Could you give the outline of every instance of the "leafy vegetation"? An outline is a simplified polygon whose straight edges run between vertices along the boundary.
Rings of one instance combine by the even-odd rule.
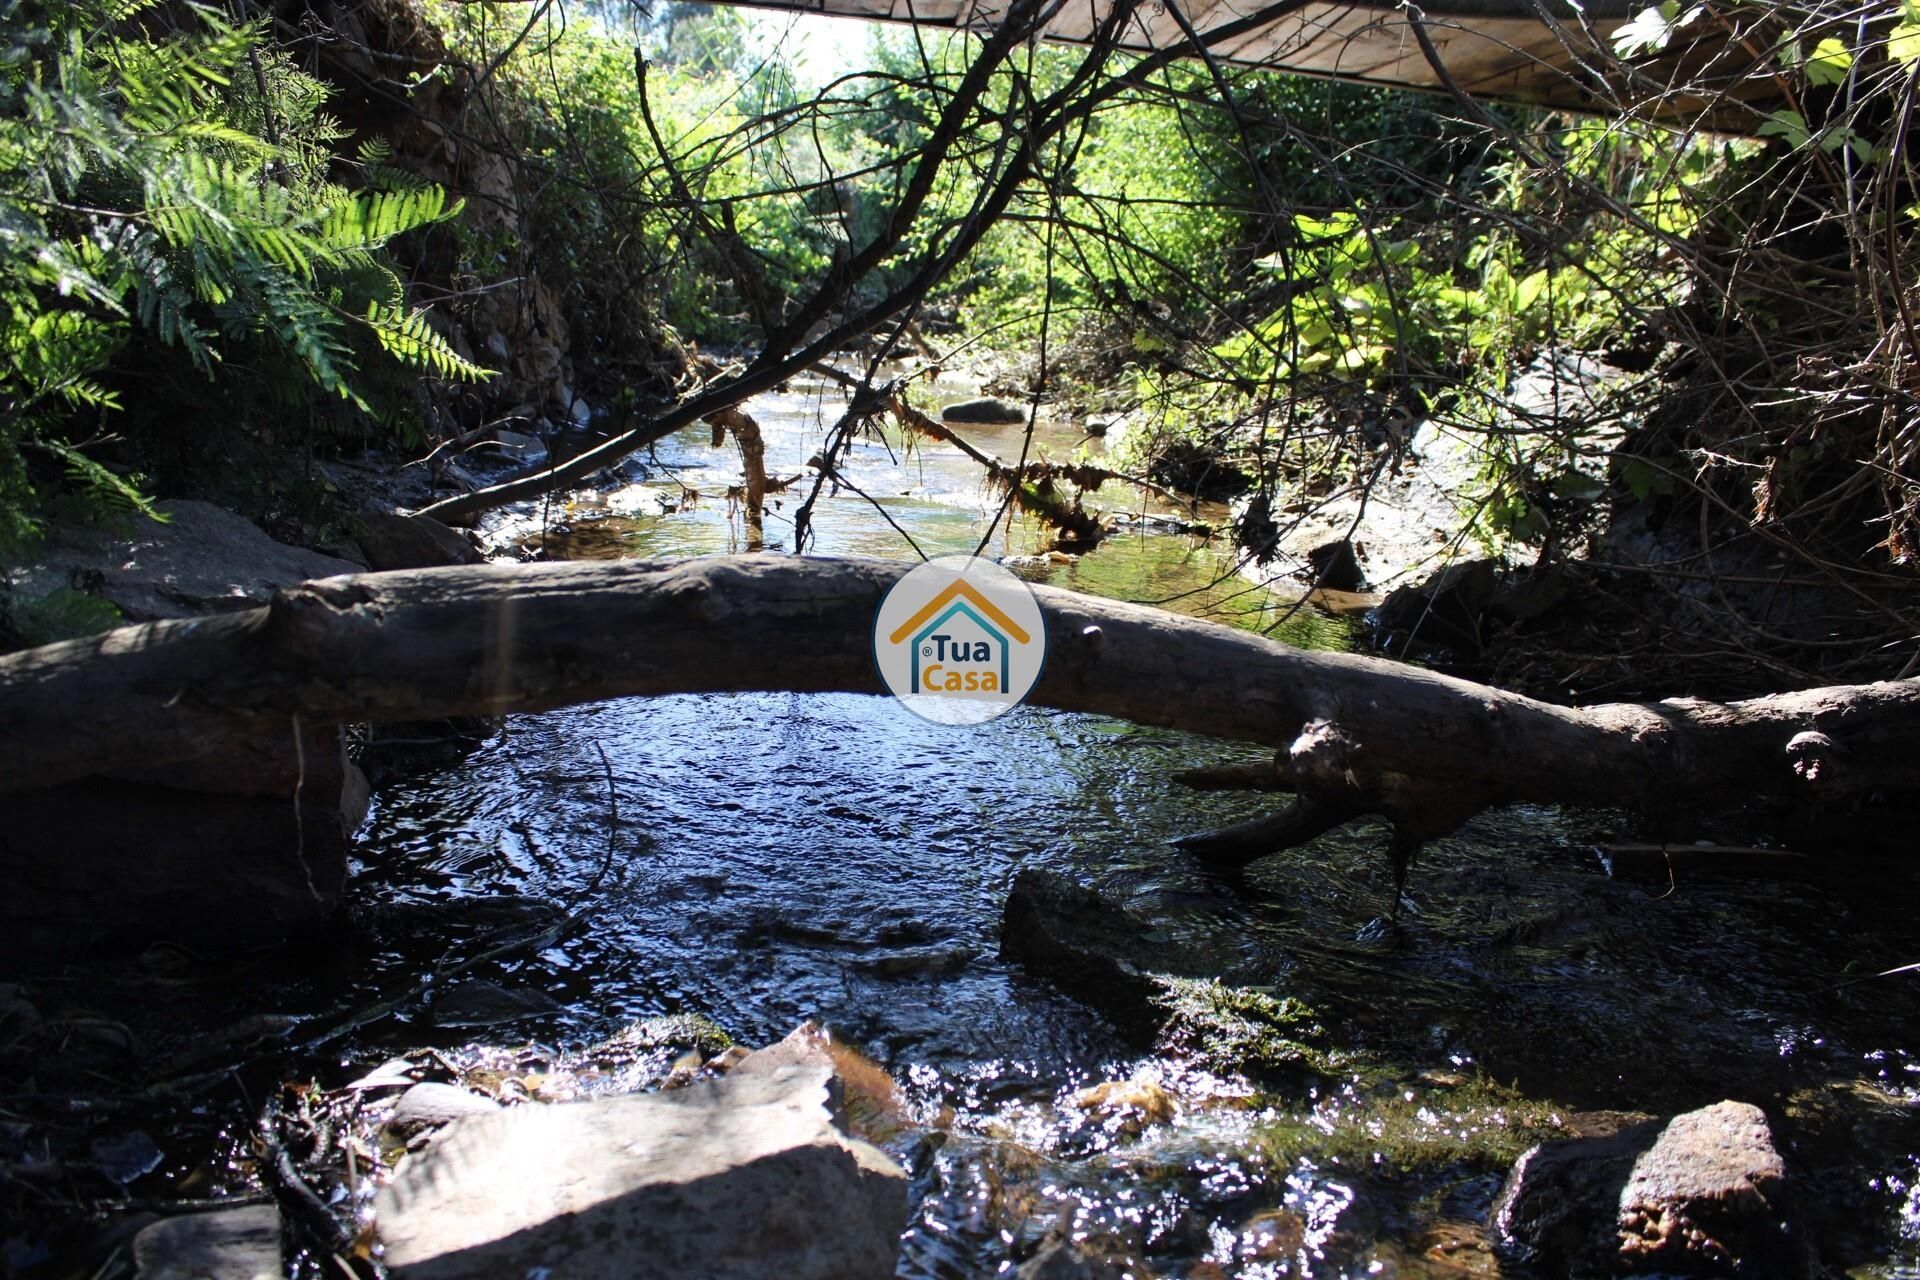
[[[1660,3],[1619,28],[1605,72],[1617,109],[1580,118],[1304,81],[1256,69],[896,30],[874,35],[861,71],[812,66],[736,11],[671,5],[645,18],[620,5],[522,8],[423,0],[417,16],[444,34],[444,52],[409,89],[450,108],[431,122],[450,150],[500,161],[440,166],[490,207],[464,219],[439,189],[408,177],[421,146],[395,162],[379,138],[350,153],[320,85],[260,31],[198,10],[7,0],[0,162],[8,368],[0,388],[0,484],[12,537],[60,489],[131,505],[190,478],[196,458],[420,430],[407,381],[479,374],[406,299],[382,247],[405,236],[454,298],[536,280],[563,336],[554,360],[458,420],[463,429],[514,402],[588,391],[636,426],[634,447],[719,372],[688,360],[686,339],[741,349],[763,370],[800,360],[821,332],[936,357],[971,344],[1008,354],[1007,390],[1130,418],[1118,466],[1241,504],[1232,532],[1247,555],[1270,556],[1291,513],[1400,469],[1436,430],[1470,441],[1480,469],[1459,516],[1488,548],[1570,549],[1627,504],[1652,505],[1657,521],[1705,517],[1710,541],[1760,537],[1819,575],[1904,569],[1920,542],[1908,376],[1913,348],[1907,287],[1916,211],[1904,141],[1920,14],[1899,6],[1865,23],[1829,4]],[[1528,374],[1576,353],[1629,373],[1572,410],[1535,413],[1518,390]],[[1678,72],[1727,47],[1754,52],[1754,64],[1711,83]],[[1911,632],[1903,603],[1887,602],[1880,620]],[[1812,675],[1804,654],[1775,667],[1795,679]]]
[[[137,467],[166,449],[191,449],[194,439],[159,441],[160,423],[186,413],[210,383],[286,407],[316,394],[370,413],[368,367],[377,357],[442,377],[479,377],[405,300],[402,284],[378,253],[393,238],[457,212],[442,190],[419,185],[347,189],[326,176],[341,130],[323,114],[323,87],[268,45],[259,26],[234,26],[210,9],[190,8],[180,29],[165,29],[174,12],[124,0],[48,5],[9,0],[0,11],[0,352],[0,538],[19,539],[34,531],[38,506],[64,486],[94,503],[152,512]]]

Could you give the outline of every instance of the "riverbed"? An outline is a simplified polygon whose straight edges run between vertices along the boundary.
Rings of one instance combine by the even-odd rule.
[[[1171,838],[1264,813],[1270,798],[1190,792],[1170,780],[1179,769],[1258,758],[1244,745],[1030,707],[973,729],[932,724],[880,697],[756,694],[631,699],[514,718],[467,759],[390,784],[376,798],[355,854],[353,931],[339,953],[285,981],[279,1013],[311,1018],[379,1001],[430,967],[481,948],[499,908],[562,904],[583,922],[561,943],[466,970],[458,985],[494,996],[476,1003],[446,991],[277,1070],[331,1089],[397,1054],[431,1045],[456,1067],[509,1061],[548,1077],[571,1070],[579,1051],[646,1019],[693,1014],[756,1046],[813,1019],[892,1075],[904,1115],[884,1140],[912,1171],[920,1208],[901,1250],[901,1278],[1005,1275],[1050,1231],[1158,1277],[1526,1274],[1482,1228],[1516,1141],[1602,1111],[1665,1114],[1729,1097],[1760,1104],[1777,1121],[1827,1255],[1862,1277],[1920,1275],[1920,1010],[1915,975],[1869,976],[1920,958],[1913,867],[1849,863],[1847,849],[1786,849],[1755,872],[1689,849],[1627,861],[1609,851],[1651,838],[1636,815],[1515,808],[1486,815],[1424,850],[1396,920],[1383,831],[1360,823],[1226,879],[1171,847]],[[855,488],[823,489],[813,514],[814,552],[905,557],[985,550],[1061,587],[1156,603],[1324,647],[1350,643],[1349,627],[1250,584],[1213,544],[1143,524],[1081,557],[1048,557],[1044,530],[992,524],[1000,501],[953,449],[878,435],[858,442],[844,468]],[[1313,1009],[1328,1062],[1289,1085],[1127,1039],[1104,1017],[999,957],[1002,903],[1017,872],[1040,867],[1098,887],[1154,931]],[[699,428],[665,442],[617,488],[512,515],[494,531],[553,558],[702,555],[742,549],[737,457]],[[768,542],[788,548],[811,456],[841,403],[828,383],[802,383],[749,404],[767,437],[769,473],[804,477],[768,514]],[[247,1187],[243,1126],[213,1123],[214,1106],[182,1129],[134,1192],[209,1194]],[[1172,1106],[1104,1121],[1078,1095],[1106,1080],[1153,1086]],[[1057,458],[1098,444],[1048,424],[1034,442]],[[969,432],[986,451],[1018,457],[1023,427]],[[1113,486],[1095,500],[1133,513],[1168,514]]]

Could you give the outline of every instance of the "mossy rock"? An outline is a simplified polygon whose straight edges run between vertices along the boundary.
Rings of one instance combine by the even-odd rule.
[[[1154,1003],[1164,1013],[1157,1040],[1158,1050],[1220,1074],[1244,1074],[1272,1085],[1300,1086],[1339,1074],[1346,1064],[1342,1056],[1326,1047],[1327,1033],[1312,1010],[1299,1000],[1254,988],[1233,986],[1215,979],[1191,979],[1154,974],[1159,991]]]

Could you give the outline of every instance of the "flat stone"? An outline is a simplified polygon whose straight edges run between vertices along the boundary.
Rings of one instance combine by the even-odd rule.
[[[278,588],[305,581],[361,571],[355,563],[276,542],[244,517],[200,501],[170,500],[156,504],[166,522],[131,516],[108,528],[61,526],[7,571],[16,600],[34,600],[83,580],[88,591],[116,606],[128,621],[203,616],[264,605]]]
[[[134,1240],[133,1249],[137,1280],[281,1280],[285,1273],[281,1252],[281,1228],[278,1210],[269,1204],[166,1218],[141,1230]]]
[[[408,1159],[376,1201],[378,1227],[393,1280],[463,1280],[542,1273],[577,1280],[624,1280],[637,1274],[700,1276],[708,1280],[880,1280],[891,1275],[908,1211],[905,1174],[886,1154],[835,1129],[826,1107],[832,1068],[820,1055],[791,1054],[800,1061],[769,1061],[666,1093],[517,1108],[455,1120],[427,1152]]]
[[[945,407],[941,414],[942,421],[956,424],[1011,425],[1024,423],[1028,417],[1026,408],[997,398],[986,397],[961,402]]]
[[[499,1103],[456,1085],[432,1082],[413,1084],[400,1098],[386,1124],[389,1130],[401,1132],[429,1125],[445,1124],[464,1116],[485,1114],[501,1110]]]
[[[548,457],[547,447],[539,437],[525,433],[496,428],[492,435],[501,455],[522,465],[531,466],[545,462]]]

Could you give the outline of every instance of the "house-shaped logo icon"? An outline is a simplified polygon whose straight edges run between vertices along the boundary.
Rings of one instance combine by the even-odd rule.
[[[911,651],[925,651],[918,656],[946,658],[944,643],[937,649],[926,642],[959,616],[970,620],[987,638],[987,643],[997,654],[998,677],[995,688],[1003,691],[1010,688],[1010,643],[1028,644],[1032,637],[1029,633],[969,582],[963,578],[955,580],[888,636],[889,643],[897,645],[911,637]],[[922,662],[910,659],[909,693],[921,693]]]
[[[1047,641],[1045,620],[1033,590],[1000,565],[980,558],[956,556],[935,559],[909,569],[885,592],[872,631],[874,657],[885,687],[916,715],[945,724],[978,724],[1002,714],[1018,704],[1035,685],[1044,662]]]

